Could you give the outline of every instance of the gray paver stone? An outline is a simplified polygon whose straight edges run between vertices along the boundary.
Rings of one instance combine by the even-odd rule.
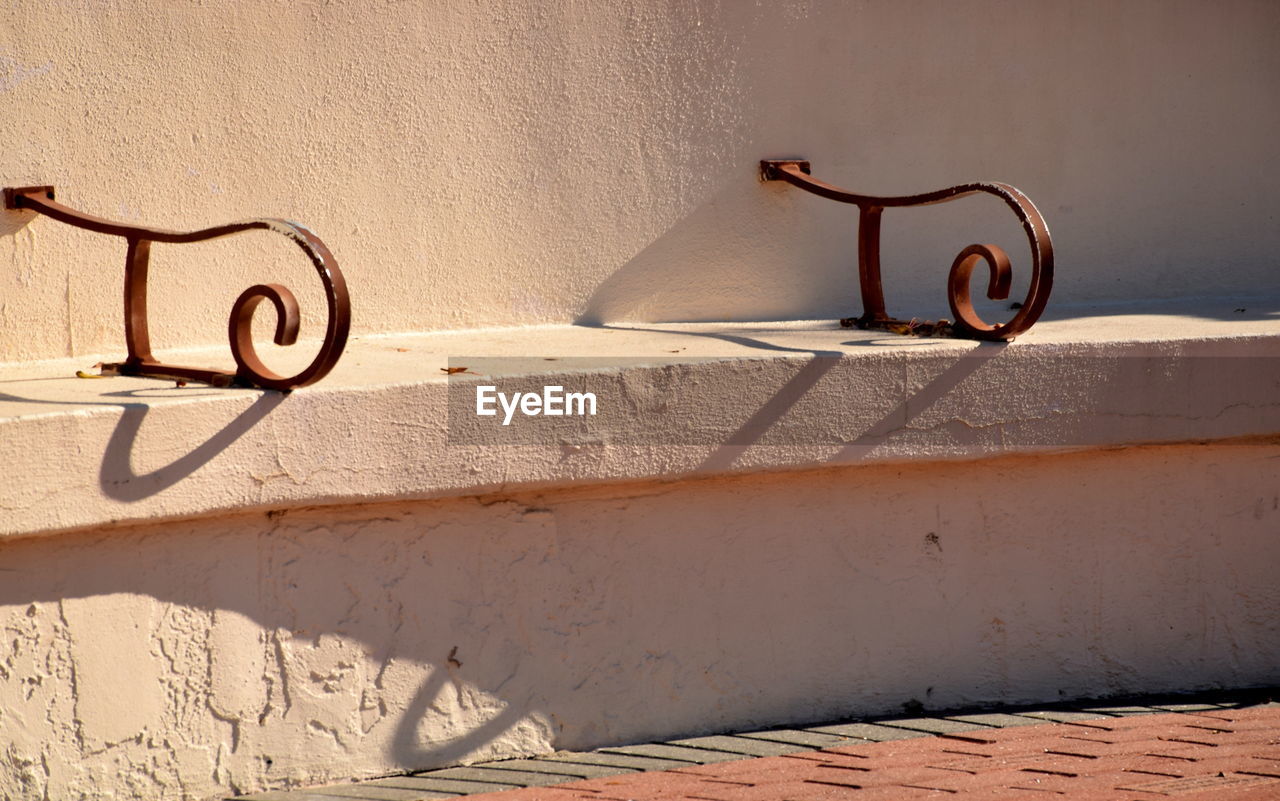
[[[1039,725],[1045,722],[1024,716],[1001,713],[984,713],[980,714],[957,715],[947,716],[947,719],[963,722],[995,727],[1004,727],[1028,725]]]
[[[578,779],[600,778],[637,772],[639,768],[618,767],[594,764],[586,764],[561,761],[550,757],[538,759],[520,759],[478,764],[472,766],[500,770],[508,770],[525,771],[558,777],[563,781],[572,781]]]
[[[1105,716],[1122,717],[1139,715],[1160,713],[1166,711],[1157,708],[1146,706],[1138,706],[1101,706],[1075,707],[1081,711],[1093,713],[1098,713]]]
[[[1177,703],[1173,704],[1153,704],[1152,708],[1161,710],[1167,712],[1184,712],[1182,713],[1209,711],[1217,711],[1228,708],[1220,704],[1204,703]]]
[[[923,732],[915,731],[878,725],[869,723],[848,723],[822,726],[808,727],[804,730],[878,742],[928,736]]]
[[[464,793],[448,792],[439,791],[439,789],[416,789],[412,792],[420,793],[417,797],[422,798],[426,801],[432,801],[436,798],[456,798]],[[369,784],[378,784],[379,787],[386,787],[383,783],[388,781],[388,779],[375,779],[375,781],[364,783]],[[387,777],[393,779],[411,778],[413,777]]]
[[[432,778],[440,778],[515,784],[526,787],[553,785],[577,780],[576,776],[474,766],[435,770],[426,775]]]
[[[880,725],[895,727],[934,734],[950,734],[991,728],[979,724],[941,718],[925,717],[918,718],[903,718],[877,721]]]
[[[1033,710],[1015,713],[1018,715],[1036,719],[1042,722],[1060,722],[1067,723],[1101,719],[1108,716],[1102,714],[1085,712],[1054,709],[1048,710]]]
[[[357,799],[361,801],[419,801],[425,797],[418,791],[364,783],[362,784],[347,784],[308,788],[309,792],[333,799]]]
[[[716,750],[705,750],[700,748],[662,743],[646,744],[599,749],[599,753],[610,753],[670,760],[669,768],[681,767],[680,762],[691,764],[708,764],[746,758],[747,754],[732,753]]]
[[[289,791],[268,791],[246,795],[230,797],[227,801],[333,801],[333,796],[326,796],[300,789]]]
[[[770,731],[740,733],[734,736],[805,746],[812,749],[818,749],[841,745],[851,742],[849,737],[812,731],[794,730],[772,730]]]
[[[729,753],[757,757],[779,756],[813,749],[802,745],[790,744],[726,735],[716,735],[669,741],[669,744],[721,751]]]
[[[454,779],[434,778],[429,774],[384,778],[375,781],[380,786],[458,794],[472,794],[486,792],[494,792],[519,788],[518,784],[472,781]]]
[[[639,756],[623,753],[584,752],[580,753],[559,754],[545,759],[582,764],[621,768],[628,768],[638,771],[660,771],[680,767],[681,763],[671,760]]]

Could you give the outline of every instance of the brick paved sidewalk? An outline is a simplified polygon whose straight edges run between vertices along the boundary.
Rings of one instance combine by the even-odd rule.
[[[410,801],[467,796],[470,801],[864,801],[928,799],[1110,801],[1157,799],[1244,801],[1280,800],[1280,707],[1265,691],[1243,694],[1220,694],[1172,703],[1148,702],[1123,706],[1062,706],[981,714],[888,719],[687,739],[440,770],[361,783],[243,796],[240,801],[336,801],[341,798],[371,801]]]

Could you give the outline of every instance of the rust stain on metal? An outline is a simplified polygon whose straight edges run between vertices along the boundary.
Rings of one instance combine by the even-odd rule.
[[[1008,341],[1032,327],[1045,309],[1053,282],[1053,248],[1047,225],[1032,201],[1016,188],[1002,183],[969,183],[919,195],[884,197],[857,194],[810,177],[810,163],[803,159],[761,160],[761,178],[766,181],[784,181],[818,196],[859,207],[858,252],[859,278],[864,311],[860,317],[842,319],[841,325],[921,336],[957,336],[982,340]],[[1008,298],[1012,281],[1011,263],[1005,251],[993,244],[974,244],[962,250],[953,263],[948,278],[948,300],[956,321],[923,322],[890,318],[886,312],[880,266],[880,222],[885,208],[930,205],[983,193],[1001,198],[1015,213],[1027,235],[1032,257],[1030,284],[1024,301],[1010,305],[1017,313],[1005,323],[989,324],[974,311],[968,285],[974,269],[984,261],[990,271],[987,296],[995,301]]]
[[[32,210],[72,226],[128,240],[124,289],[125,334],[128,356],[124,362],[102,365],[102,375],[126,375],[171,379],[179,382],[195,381],[216,386],[246,386],[286,391],[320,381],[335,366],[345,348],[350,326],[350,301],[345,281],[332,254],[318,237],[299,222],[270,218],[253,219],[187,232],[169,231],[119,223],[89,215],[58,203],[52,186],[4,188],[5,208]],[[151,242],[188,243],[219,238],[255,229],[272,231],[287,236],[299,246],[315,266],[325,289],[328,313],[324,342],[310,364],[293,376],[281,376],[268,369],[256,354],[250,333],[253,311],[262,301],[269,301],[276,311],[275,344],[285,346],[296,343],[300,324],[298,304],[292,292],[280,284],[260,284],[243,291],[233,305],[228,325],[231,351],[238,368],[233,372],[160,363],[153,355],[149,338],[146,285]]]

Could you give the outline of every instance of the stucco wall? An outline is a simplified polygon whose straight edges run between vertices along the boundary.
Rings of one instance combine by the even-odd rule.
[[[1273,156],[1280,114],[1279,6],[1268,0],[1081,0],[1077,2],[840,2],[832,0],[564,3],[443,1],[430,3],[222,0],[200,3],[17,0],[0,15],[0,185],[56,184],[65,203],[110,217],[183,229],[261,214],[305,220],[329,243],[350,277],[356,333],[571,321],[832,318],[858,312],[850,210],[755,179],[760,157],[800,154],[812,158],[818,175],[862,191],[895,195],[983,178],[1014,183],[1040,204],[1058,241],[1059,277],[1054,303],[1278,290],[1280,163]],[[5,214],[0,237],[0,361],[119,351],[123,243]],[[297,290],[313,334],[322,307],[308,267],[286,242],[252,234],[229,243],[155,248],[152,313],[156,347],[224,342],[225,317],[241,289],[267,279]],[[1027,259],[1014,219],[989,198],[887,215],[884,244],[889,306],[906,314],[945,313],[945,273],[956,251],[973,241],[1003,242],[1023,269]]]
[[[29,516],[0,546],[0,797],[195,797],[514,754],[901,708],[1278,682],[1276,441],[1176,446],[571,488],[574,469],[594,479],[661,475],[668,460],[610,473],[548,450],[521,468],[568,478],[542,492],[407,502],[441,466],[406,419],[439,436],[444,421],[408,387],[478,341],[462,332],[449,352],[386,338],[343,363],[320,393],[246,395],[251,413],[121,383],[90,391],[45,382],[75,368],[6,378],[5,450],[27,469],[0,509]],[[56,184],[63,203],[111,218],[182,229],[264,214],[305,220],[331,245],[351,284],[355,334],[576,322],[835,318],[858,311],[850,210],[755,178],[758,158],[801,154],[829,181],[878,194],[910,193],[981,178],[1013,182],[1041,205],[1058,245],[1055,311],[1076,302],[1280,292],[1280,169],[1273,138],[1280,125],[1278,4],[1165,0],[1051,2],[743,2],[483,3],[17,0],[0,14],[0,185]],[[22,213],[0,213],[0,362],[121,352],[122,243]],[[284,282],[300,296],[306,336],[317,332],[322,305],[311,269],[287,240],[256,233],[222,242],[154,248],[150,316],[156,349],[223,344],[231,301],[253,283]],[[888,213],[883,257],[890,312],[945,314],[944,274],[956,251],[975,240],[1005,244],[1025,281],[1018,225],[995,200]],[[341,455],[347,437],[373,433],[386,448],[328,491],[289,469]],[[535,358],[552,338],[543,330],[490,333]],[[1270,408],[1265,389],[1232,387],[1232,415]],[[354,496],[380,502],[249,514],[246,505],[350,502]],[[742,393],[738,407],[749,420],[791,402]],[[296,431],[256,423],[287,399]],[[941,391],[902,396],[904,420],[937,400]],[[292,482],[280,495],[243,489],[260,476]],[[498,476],[509,453],[495,448],[476,461]],[[1240,305],[1257,325],[1276,307],[1252,301]],[[503,485],[473,471],[472,495]],[[641,347],[674,353],[669,331]],[[405,413],[361,399],[400,396]],[[151,411],[154,439],[131,440]]]
[[[420,768],[474,758],[900,709],[913,699],[933,708],[973,703],[1274,683],[1280,658],[1276,464],[1280,443],[1164,447],[912,466],[871,466],[774,475],[253,515],[1,542],[0,796],[28,799],[85,797],[204,798],[222,792]]]

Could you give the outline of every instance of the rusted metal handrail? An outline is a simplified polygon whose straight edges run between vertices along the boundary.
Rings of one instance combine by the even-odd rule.
[[[332,254],[317,236],[297,222],[271,218],[252,219],[189,232],[177,232],[123,224],[88,215],[55,202],[53,186],[4,188],[5,208],[35,211],[69,225],[127,240],[124,301],[125,337],[129,355],[124,362],[102,365],[103,375],[126,375],[198,381],[216,386],[253,386],[285,391],[317,382],[335,366],[345,347],[350,325],[350,302],[344,278]],[[300,327],[299,308],[294,294],[281,284],[258,284],[244,291],[233,304],[228,327],[231,351],[237,365],[236,372],[166,364],[157,361],[151,351],[147,314],[147,277],[151,242],[188,243],[219,238],[256,229],[268,230],[287,236],[305,252],[315,267],[325,288],[328,316],[324,341],[311,363],[297,374],[285,377],[268,370],[256,353],[250,332],[254,309],[264,300],[271,302],[276,311],[275,344],[285,346],[295,344]]]
[[[920,324],[892,318],[886,314],[880,267],[880,221],[884,208],[938,204],[982,192],[1000,198],[1015,212],[1028,237],[1032,260],[1030,284],[1026,296],[1010,321],[994,325],[986,322],[973,310],[968,282],[979,261],[985,261],[991,273],[987,296],[995,301],[1008,298],[1012,280],[1011,262],[1004,250],[993,244],[974,244],[962,250],[953,263],[948,277],[948,300],[956,321],[951,327],[957,336],[986,340],[1010,340],[1030,328],[1045,309],[1053,282],[1053,249],[1047,225],[1033,203],[1015,187],[1001,183],[969,183],[915,196],[879,197],[853,193],[810,177],[810,163],[804,159],[761,160],[761,177],[766,181],[782,180],[822,197],[859,207],[858,257],[860,283],[864,314],[841,323],[859,328],[904,331],[946,329],[939,323]]]

